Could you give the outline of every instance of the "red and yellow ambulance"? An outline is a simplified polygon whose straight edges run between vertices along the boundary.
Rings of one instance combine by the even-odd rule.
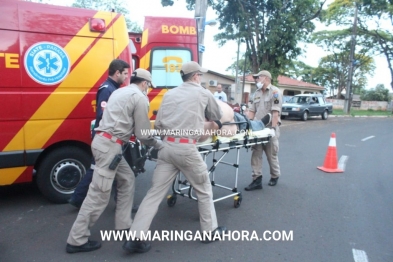
[[[152,121],[156,118],[153,112],[157,111],[163,95],[167,90],[181,84],[181,78],[179,73],[182,63],[198,59],[196,19],[155,17],[146,17],[143,34],[128,33],[124,16],[115,13],[11,0],[0,0],[2,13],[0,20],[0,186],[33,181],[34,176],[41,192],[53,202],[62,203],[66,202],[90,165],[91,157],[90,142],[90,123],[95,117],[95,94],[98,87],[108,76],[107,69],[111,61],[116,58],[122,59],[132,64],[132,68],[144,68],[151,71],[154,83],[159,87],[150,91],[149,96],[151,101],[149,116]]]
[[[154,121],[156,113],[162,101],[162,97],[168,90],[181,84],[182,80],[180,74],[180,70],[183,63],[191,61],[198,61],[198,40],[196,20],[191,18],[153,17],[145,17],[144,30],[142,34],[138,34],[130,33],[131,46],[135,68],[141,67],[150,71],[152,75],[152,81],[158,88],[150,89],[148,94],[150,102],[149,118]]]
[[[0,0],[2,13],[0,20],[0,185],[8,185],[16,183],[32,181],[34,168],[38,186],[44,195],[55,202],[65,202],[89,167],[91,159],[90,145],[91,141],[89,129],[91,120],[95,118],[95,95],[97,87],[107,78],[107,67],[115,57],[131,62],[131,55],[125,19],[121,14],[18,1]]]

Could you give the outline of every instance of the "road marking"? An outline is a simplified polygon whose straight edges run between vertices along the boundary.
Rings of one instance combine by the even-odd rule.
[[[354,260],[356,262],[368,262],[368,258],[366,252],[362,250],[352,249]]]
[[[345,146],[352,147],[356,147],[356,145],[346,144],[345,145]]]
[[[365,141],[373,138],[376,136],[370,136],[368,137],[367,137],[361,140],[361,141]]]
[[[348,159],[348,156],[343,155],[340,159],[338,163],[338,168],[344,171],[345,171],[346,164]]]

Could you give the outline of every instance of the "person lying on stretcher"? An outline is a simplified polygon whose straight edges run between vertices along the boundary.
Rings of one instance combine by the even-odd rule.
[[[205,121],[204,128],[205,134],[199,138],[198,142],[203,142],[212,135],[210,134],[215,134],[224,137],[231,137],[235,135],[241,131],[247,131],[247,120],[249,124],[249,129],[253,131],[259,131],[264,129],[271,121],[271,115],[270,113],[264,116],[260,121],[256,120],[249,120],[243,115],[234,111],[228,104],[221,101],[217,99],[217,102],[220,106],[223,114],[219,124],[213,121]],[[244,123],[235,124],[239,122],[243,122]],[[228,124],[232,122],[234,124]],[[220,124],[223,126],[220,128]]]

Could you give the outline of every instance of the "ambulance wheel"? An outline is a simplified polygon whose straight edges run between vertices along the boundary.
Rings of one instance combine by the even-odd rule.
[[[82,149],[74,146],[65,146],[67,147],[62,147],[50,152],[44,156],[37,169],[37,178],[36,180],[38,187],[43,195],[52,202],[57,203],[67,203],[68,200],[78,184],[82,179],[91,163],[91,155]]]
[[[234,197],[234,207],[236,208],[240,207],[242,200],[242,196],[240,195],[238,195]]]
[[[167,203],[169,207],[173,207],[176,203],[177,197],[176,195],[169,195],[167,198]]]

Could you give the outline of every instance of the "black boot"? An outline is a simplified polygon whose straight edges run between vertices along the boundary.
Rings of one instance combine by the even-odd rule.
[[[149,251],[151,247],[151,244],[147,242],[139,240],[129,240],[131,241],[126,241],[123,245],[123,250],[125,250],[129,252],[130,253],[135,253],[133,252],[140,253],[144,253]]]
[[[271,178],[268,184],[270,186],[275,186],[277,184],[279,177],[275,178]]]
[[[100,248],[102,244],[96,241],[92,241],[88,240],[88,242],[83,245],[79,246],[77,246],[71,245],[67,243],[66,248],[66,252],[68,253],[85,252],[89,252]]]
[[[228,231],[226,227],[224,226],[219,226],[213,231],[209,233],[211,234],[204,235],[203,234],[204,238],[201,242],[207,244],[207,243],[211,243],[216,240],[220,240],[223,239],[223,233],[226,233]]]
[[[71,197],[68,201],[69,204],[77,208],[77,209],[81,209],[80,208],[82,204],[82,203],[75,200],[73,200],[75,199]]]
[[[257,179],[253,180],[251,184],[247,187],[245,189],[246,191],[250,191],[258,189],[262,189],[262,176],[259,176]]]

